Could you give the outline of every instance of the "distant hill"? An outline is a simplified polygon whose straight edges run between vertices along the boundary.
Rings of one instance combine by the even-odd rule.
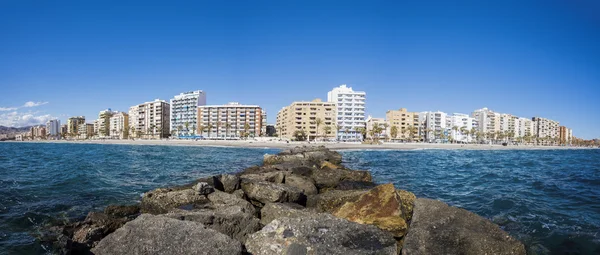
[[[16,127],[10,127],[0,126],[0,134],[12,134],[25,132],[30,130],[31,126],[15,128]]]

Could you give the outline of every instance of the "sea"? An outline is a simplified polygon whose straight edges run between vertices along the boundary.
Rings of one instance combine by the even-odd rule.
[[[529,254],[600,254],[600,149],[568,150],[345,150],[341,151],[345,165],[353,169],[370,170],[377,183],[394,183],[396,187],[410,191],[419,197],[437,199],[476,213],[492,221],[526,245]],[[47,225],[83,218],[89,211],[100,210],[110,204],[130,204],[140,201],[142,193],[155,188],[188,183],[198,178],[224,173],[233,173],[250,166],[260,164],[265,153],[277,153],[279,149],[261,148],[200,147],[172,146],[47,143],[14,143],[2,142],[0,146],[0,254],[52,254],[37,238]]]

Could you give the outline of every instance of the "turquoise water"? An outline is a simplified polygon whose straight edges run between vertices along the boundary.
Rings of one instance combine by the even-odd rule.
[[[345,164],[351,168],[371,170],[377,182],[394,182],[398,187],[412,191],[418,196],[439,199],[475,212],[495,222],[507,231],[527,244],[530,250],[539,254],[600,254],[600,150],[489,151],[419,150],[415,151],[343,151]],[[252,149],[199,147],[66,144],[0,143],[0,254],[36,254],[45,253],[44,249],[34,238],[38,228],[52,221],[83,217],[89,210],[99,210],[111,203],[131,203],[139,201],[141,193],[157,187],[186,183],[194,179],[215,174],[238,171],[246,167],[260,163],[264,154],[279,152],[274,149]]]

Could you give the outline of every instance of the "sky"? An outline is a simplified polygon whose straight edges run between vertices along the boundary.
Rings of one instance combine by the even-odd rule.
[[[342,84],[367,92],[366,113],[375,117],[384,117],[387,110],[405,108],[411,111],[443,111],[449,113],[469,113],[482,107],[527,118],[536,116],[553,119],[572,129],[575,136],[588,139],[600,137],[600,6],[597,1],[576,0],[568,1],[291,1],[113,1],[9,1],[0,1],[0,126],[24,126],[42,123],[51,118],[58,118],[64,123],[69,116],[85,115],[90,123],[103,108],[127,112],[130,106],[157,99],[168,100],[181,92],[199,90],[206,91],[208,105],[235,102],[259,105],[268,112],[268,123],[274,123],[278,110],[294,101],[326,99],[328,91]]]

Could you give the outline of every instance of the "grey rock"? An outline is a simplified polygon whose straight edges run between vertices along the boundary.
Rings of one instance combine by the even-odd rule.
[[[201,195],[196,191],[192,189],[176,190],[160,188],[146,193],[142,196],[141,205],[141,213],[148,213],[157,214],[166,213],[172,209],[185,206],[205,204],[210,201],[205,196]]]
[[[304,155],[300,154],[288,155],[275,155],[265,154],[263,160],[263,165],[271,165],[278,164],[286,162],[300,162],[304,160],[306,160],[305,159]]]
[[[260,202],[261,204],[277,202],[291,202],[301,204],[303,205],[306,204],[306,196],[300,189],[282,184],[277,184],[269,182],[264,181],[260,181],[249,179],[242,179],[241,184],[242,189],[248,198],[252,200]]]
[[[164,216],[181,220],[187,220],[201,223],[208,227],[243,243],[246,241],[247,236],[261,229],[262,225],[260,223],[259,219],[255,217],[239,206],[233,206],[229,207],[223,207],[212,210],[199,210],[195,211],[175,210],[174,211],[164,215]]]
[[[352,190],[348,191],[336,190],[332,190],[327,192],[316,195],[308,196],[306,206],[310,208],[315,208],[319,212],[334,213],[342,206],[347,202],[353,202],[357,200],[361,195],[367,192],[367,190]]]
[[[523,244],[502,230],[496,225],[485,219],[471,212],[458,208],[449,206],[441,201],[418,198],[415,202],[411,224],[408,233],[404,238],[403,255],[420,254],[463,254],[467,255],[484,254],[526,254],[525,248]]]
[[[328,254],[337,255],[360,254],[398,254],[395,239],[388,233],[370,225],[363,225],[334,217],[328,214],[316,214],[294,218],[282,218],[274,220],[259,231],[251,235],[246,242],[246,247],[249,253],[256,255],[279,254]]]
[[[284,184],[293,187],[295,187],[301,190],[307,195],[313,195],[318,193],[318,191],[312,179],[305,177],[288,173],[285,177]]]
[[[116,217],[100,212],[90,212],[84,221],[78,223],[74,225],[72,240],[75,245],[82,249],[88,249],[95,246],[102,238],[113,232],[125,224],[129,219],[125,217]]]
[[[215,187],[219,187],[220,185],[222,191],[229,193],[231,193],[235,191],[240,189],[240,180],[238,176],[227,174],[223,174],[219,176],[218,176],[216,180],[215,181]]]
[[[155,254],[241,254],[242,250],[241,243],[217,231],[208,228],[200,223],[189,221],[183,221],[162,216],[156,216],[143,214],[136,219],[124,225],[124,226],[102,240],[98,244],[91,252],[97,255],[112,254],[129,254],[133,255],[142,254],[148,255]]]
[[[294,218],[311,215],[317,213],[315,209],[310,208],[306,208],[300,205],[292,203],[267,203],[261,210],[261,218],[260,223],[264,225],[268,224],[272,221],[276,219],[285,217],[290,218]]]
[[[275,183],[283,183],[285,178],[286,172],[277,171],[275,172],[271,172],[252,174],[245,174],[240,176],[240,178],[245,179],[250,179],[254,180],[265,181]]]
[[[203,195],[205,196],[213,192],[214,192],[214,187],[205,182],[200,182],[195,185],[194,185],[192,189],[198,192],[199,195]]]
[[[254,215],[256,211],[253,205],[249,202],[235,194],[230,194],[218,190],[208,195],[208,199],[211,203],[211,206],[214,208],[238,206],[244,211],[242,212],[248,213]]]
[[[342,179],[344,175],[344,170],[338,169],[322,168],[324,169],[313,170],[311,177],[314,181],[316,187],[320,190],[330,188],[335,188],[339,184]]]

